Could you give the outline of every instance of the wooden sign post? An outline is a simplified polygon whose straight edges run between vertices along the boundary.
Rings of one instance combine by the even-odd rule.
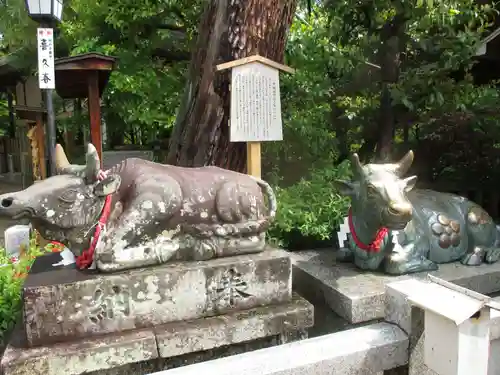
[[[258,55],[255,55],[215,66],[217,71],[232,69],[231,74],[230,134],[230,142],[247,142],[247,173],[261,179],[261,142],[268,141],[281,141],[283,137],[281,111],[279,79],[279,70],[293,74],[296,70]]]

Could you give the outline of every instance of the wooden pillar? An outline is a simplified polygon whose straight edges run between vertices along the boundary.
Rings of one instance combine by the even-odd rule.
[[[261,177],[261,146],[260,142],[247,142],[247,174],[249,174],[260,179]]]
[[[89,72],[88,81],[88,107],[89,111],[90,125],[91,141],[97,150],[101,164],[101,168],[103,163],[102,154],[101,124],[101,119],[100,96],[99,89],[98,72],[96,71],[94,72]]]
[[[13,93],[9,90],[7,93],[8,104],[9,118],[9,136],[11,138],[15,138],[16,126],[15,111],[13,103],[14,99],[14,97]]]
[[[40,169],[40,175],[41,179],[45,179],[47,175],[46,172],[45,148],[45,136],[43,118],[43,113],[37,113],[36,119],[36,123],[35,128],[36,126],[35,134],[38,146],[38,158]]]

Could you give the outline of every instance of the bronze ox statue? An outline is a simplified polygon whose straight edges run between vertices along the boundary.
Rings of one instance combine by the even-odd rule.
[[[265,244],[265,232],[276,214],[276,200],[272,188],[265,182],[251,176],[211,166],[196,168],[185,168],[160,164],[140,159],[130,158],[111,168],[104,179],[99,180],[100,162],[97,152],[93,145],[89,144],[86,156],[86,166],[70,165],[61,146],[56,147],[56,162],[58,174],[31,186],[24,190],[0,196],[0,215],[16,219],[27,217],[44,238],[65,244],[77,256],[77,265],[81,268],[88,268],[94,261],[98,271],[109,272],[158,264],[174,260],[207,260],[213,258],[263,251]]]
[[[349,226],[348,247],[340,249],[338,259],[346,261],[353,261],[358,267],[368,270],[382,270],[387,273],[396,275],[422,271],[437,270],[437,263],[445,263],[459,260],[466,265],[476,265],[495,262],[500,258],[499,232],[491,217],[481,207],[467,199],[456,195],[427,190],[413,189],[417,180],[416,176],[404,178],[414,159],[413,151],[409,151],[399,162],[392,164],[373,164],[361,165],[358,156],[354,153],[352,160],[353,182],[337,181],[336,184],[341,193],[350,197],[352,201],[348,218]]]

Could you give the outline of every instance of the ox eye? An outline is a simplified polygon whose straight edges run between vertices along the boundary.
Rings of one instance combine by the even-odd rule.
[[[59,198],[60,200],[67,203],[74,203],[77,197],[77,191],[75,190],[66,190]]]
[[[375,186],[371,185],[368,185],[367,187],[367,191],[368,195],[372,196],[374,195],[378,195],[378,191]]]

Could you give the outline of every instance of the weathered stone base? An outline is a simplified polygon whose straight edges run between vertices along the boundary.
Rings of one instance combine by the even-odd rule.
[[[407,363],[408,353],[408,339],[402,330],[392,324],[384,323],[378,323],[367,326],[314,338],[295,343],[270,348],[205,362],[154,374],[158,375],[227,375],[242,374],[249,375],[383,375],[384,371],[403,366]]]
[[[37,259],[25,283],[23,293],[25,329],[29,346],[37,346],[105,334],[122,332],[153,327],[163,324],[219,315],[229,312],[288,302],[291,298],[291,263],[288,252],[272,249],[257,254],[243,255],[198,262],[181,262],[105,275],[91,272],[82,272],[71,266],[56,268],[51,266],[59,259],[50,259],[58,254],[41,257]]]
[[[221,316],[198,319],[186,322],[175,322],[147,329],[131,331],[127,333],[115,334],[34,348],[28,348],[22,327],[14,333],[1,361],[1,367],[4,375],[75,375],[93,373],[110,375],[145,374],[162,369],[196,362],[196,358],[203,360],[211,356],[202,352],[226,346],[230,355],[232,345],[246,343],[243,348],[251,348],[251,342],[257,340],[256,346],[266,347],[276,343],[280,340],[285,342],[290,340],[290,332],[305,330],[313,325],[313,306],[308,302],[295,294],[291,302],[229,313]],[[187,354],[194,355],[193,359],[180,359]]]
[[[360,270],[350,263],[336,263],[334,249],[326,249],[290,253],[293,265],[293,285],[297,292],[309,299],[311,293],[320,294],[334,312],[351,323],[359,323],[383,319],[385,314],[385,285],[391,282],[406,280],[412,278],[421,278],[427,276],[427,272],[402,276],[392,276]],[[495,264],[475,266],[465,266],[459,263],[441,264],[439,270],[430,273],[443,279],[484,294],[500,291],[500,262]]]
[[[130,364],[111,369],[94,371],[84,375],[149,375],[158,371],[168,370],[212,360],[253,351],[255,350],[268,348],[273,346],[280,345],[280,339],[281,335],[275,335],[248,342],[240,343],[216,348],[204,351],[192,353],[170,358],[157,358],[153,360]]]

